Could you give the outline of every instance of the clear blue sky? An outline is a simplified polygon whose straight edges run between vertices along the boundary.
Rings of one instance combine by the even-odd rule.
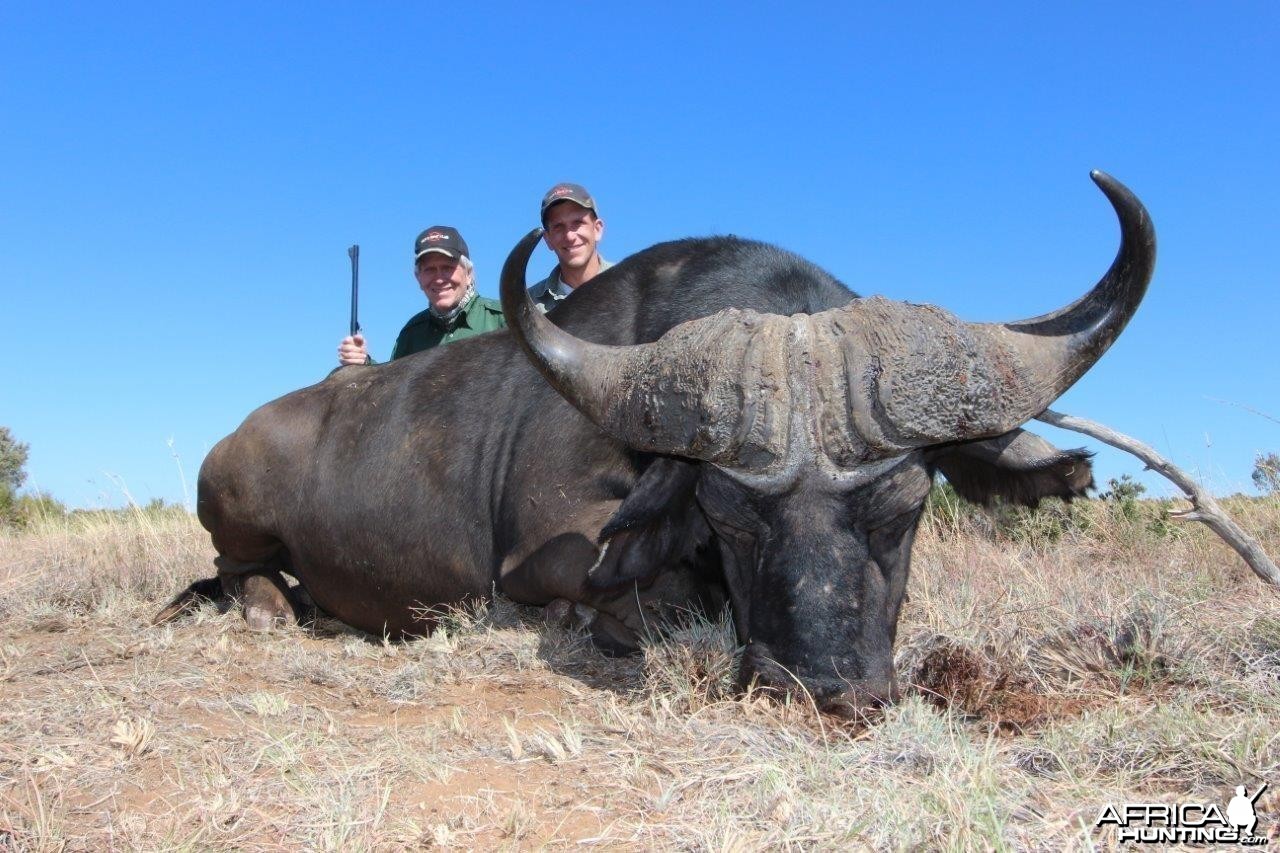
[[[968,320],[1011,320],[1052,310],[1082,294],[1110,264],[1119,238],[1113,213],[1086,175],[1100,167],[1129,185],[1151,209],[1161,246],[1148,299],[1115,347],[1054,408],[1100,421],[1148,442],[1221,492],[1247,490],[1255,453],[1280,449],[1280,424],[1240,407],[1280,417],[1276,367],[1280,234],[1280,7],[1273,3],[707,4],[43,4],[9,2],[0,6],[0,296],[9,359],[0,386],[0,421],[31,445],[30,484],[78,507],[184,497],[171,440],[191,490],[204,453],[259,404],[325,376],[347,323],[350,243],[362,245],[362,319],[375,356],[386,358],[401,324],[426,303],[411,277],[412,237],[429,223],[455,224],[471,244],[484,294],[495,295],[499,267],[514,242],[537,222],[538,198],[556,180],[577,180],[594,191],[606,220],[605,255],[614,261],[662,239],[727,232],[769,240],[812,258],[858,291],[944,305]],[[1056,443],[1097,448],[1100,480],[1141,469],[1138,461],[1068,433],[1036,427]],[[540,249],[530,273],[544,275],[553,258]],[[1170,489],[1150,473],[1141,479],[1162,495]]]

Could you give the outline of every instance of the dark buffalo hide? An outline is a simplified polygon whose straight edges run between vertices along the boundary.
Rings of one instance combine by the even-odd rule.
[[[1035,503],[1045,496],[1077,496],[1092,484],[1087,452],[1058,450],[1020,428],[1088,369],[1120,332],[1144,292],[1154,258],[1154,238],[1144,209],[1118,182],[1094,173],[1122,218],[1122,248],[1112,268],[1091,292],[1063,310],[1014,324],[967,324],[936,308],[859,298],[821,268],[775,247],[729,237],[676,241],[645,250],[596,277],[543,319],[525,298],[523,270],[538,234],[521,241],[503,272],[503,301],[514,330],[490,333],[383,365],[349,368],[261,407],[210,452],[200,472],[198,512],[216,547],[220,589],[243,597],[249,622],[264,627],[293,608],[280,574],[292,575],[316,606],[355,627],[378,634],[423,633],[439,607],[500,591],[526,605],[565,599],[597,610],[592,635],[608,649],[633,648],[649,609],[709,606],[727,597],[745,650],[741,678],[781,692],[803,687],[827,709],[842,714],[895,695],[892,647],[917,522],[935,473],[945,475],[967,498]]]

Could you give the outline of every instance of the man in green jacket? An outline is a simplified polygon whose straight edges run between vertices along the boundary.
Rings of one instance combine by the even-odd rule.
[[[469,256],[469,248],[459,232],[450,226],[432,226],[419,234],[415,241],[415,278],[429,302],[428,308],[412,317],[400,332],[391,356],[392,360],[478,334],[505,327],[505,321],[499,301],[479,296],[476,292],[474,266]],[[344,366],[372,363],[363,334],[343,338],[338,349],[339,363]]]
[[[612,265],[600,255],[597,247],[604,234],[604,221],[599,217],[596,202],[583,185],[571,183],[558,183],[545,194],[541,204],[541,217],[546,245],[555,253],[558,263],[546,278],[529,288],[530,296],[544,312],[555,306],[575,289]]]

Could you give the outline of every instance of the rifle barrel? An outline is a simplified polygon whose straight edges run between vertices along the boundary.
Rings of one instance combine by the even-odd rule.
[[[361,329],[358,320],[359,259],[359,244],[354,244],[347,250],[351,265],[352,276],[351,289],[350,335],[354,336],[360,333]]]

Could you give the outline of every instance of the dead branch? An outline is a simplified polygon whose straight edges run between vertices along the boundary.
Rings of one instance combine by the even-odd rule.
[[[1224,512],[1213,497],[1189,476],[1145,444],[1089,420],[1046,410],[1036,419],[1057,427],[1082,433],[1135,456],[1145,463],[1148,469],[1156,471],[1183,490],[1192,504],[1192,509],[1171,513],[1171,517],[1180,520],[1200,521],[1206,524],[1243,558],[1249,566],[1260,578],[1274,586],[1280,587],[1280,571],[1254,538],[1247,533]]]

